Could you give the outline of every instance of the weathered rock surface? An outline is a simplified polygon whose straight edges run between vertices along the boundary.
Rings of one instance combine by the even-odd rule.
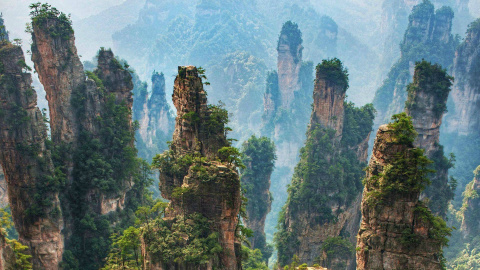
[[[305,147],[301,151],[301,159],[297,166],[289,188],[289,195],[283,215],[279,222],[280,229],[276,236],[279,260],[279,268],[288,265],[294,255],[298,256],[300,262],[310,264],[318,263],[330,269],[355,269],[355,262],[352,250],[360,218],[361,185],[360,180],[362,172],[362,168],[366,162],[367,143],[373,121],[373,110],[363,119],[363,115],[358,119],[358,111],[363,110],[368,111],[368,108],[357,109],[351,104],[345,103],[345,94],[348,87],[348,79],[341,62],[337,59],[325,61],[318,65],[313,96],[314,102],[312,114]],[[332,255],[329,249],[339,245],[347,251],[342,256]],[[361,135],[354,140],[342,140],[345,132],[349,134],[346,138],[351,138],[351,133]],[[356,123],[346,121],[365,121],[366,127],[361,128]],[[332,172],[333,167],[339,168],[339,174]],[[359,130],[352,131],[352,127]],[[349,118],[344,118],[347,113]]]
[[[162,155],[169,155],[168,160],[175,162],[186,157],[195,157],[200,159],[187,164],[177,173],[173,173],[168,165],[160,168],[160,189],[163,197],[170,200],[170,204],[165,215],[165,219],[173,220],[180,217],[198,214],[209,219],[211,232],[218,232],[218,241],[223,250],[211,258],[208,263],[197,265],[185,263],[179,265],[184,269],[240,269],[239,245],[236,233],[241,202],[239,177],[235,167],[232,163],[218,160],[225,160],[220,154],[219,150],[230,145],[227,140],[224,128],[225,120],[221,120],[223,111],[219,108],[207,106],[207,100],[202,81],[196,68],[192,66],[178,68],[178,75],[175,80],[173,96],[173,102],[177,110],[176,124],[170,150]],[[172,269],[174,262],[170,261],[162,261],[147,252],[147,256],[161,269]],[[180,188],[183,192],[181,196],[177,195]]]
[[[412,119],[413,125],[418,134],[413,146],[426,150],[424,154],[434,162],[433,167],[437,171],[429,175],[432,184],[426,189],[424,194],[429,200],[428,204],[433,213],[440,216],[445,217],[448,209],[448,203],[453,197],[454,193],[448,182],[448,169],[453,166],[444,155],[443,146],[439,143],[440,137],[440,127],[442,123],[442,117],[447,108],[446,104],[453,78],[447,75],[441,66],[422,61],[416,65],[413,83],[408,86],[408,98],[405,111]]]
[[[419,164],[414,154],[414,147],[412,143],[402,143],[389,125],[382,125],[378,130],[371,159],[367,170],[366,183],[363,193],[362,204],[362,223],[358,234],[357,251],[357,269],[442,269],[440,262],[442,246],[440,242],[432,237],[433,226],[428,218],[429,211],[419,200],[421,190],[415,187],[417,179],[408,182],[410,178],[417,177],[421,173],[418,168]],[[398,164],[404,164],[398,160],[402,157],[407,158],[414,158],[407,171],[408,173],[399,178],[394,175],[387,178],[385,174],[396,171]],[[386,189],[392,185],[400,184],[404,191]],[[386,196],[384,192],[390,192]]]
[[[450,133],[457,133],[460,135],[468,135],[480,131],[480,120],[478,116],[480,109],[479,103],[480,99],[480,85],[478,81],[479,72],[478,67],[480,64],[480,50],[478,49],[480,45],[480,21],[476,20],[468,30],[467,35],[463,43],[458,47],[454,61],[454,65],[452,74],[455,79],[451,94],[451,99],[455,108],[446,115],[446,131]]]
[[[2,111],[0,119],[0,161],[5,173],[9,201],[15,226],[21,242],[29,247],[32,257],[32,262],[35,269],[57,269],[58,264],[61,260],[64,248],[63,237],[61,233],[63,226],[62,214],[60,209],[59,192],[59,177],[55,175],[49,147],[47,143],[47,128],[42,114],[37,106],[37,95],[31,86],[32,82],[30,73],[26,72],[27,68],[21,47],[12,45],[4,41],[0,46],[0,110]]]

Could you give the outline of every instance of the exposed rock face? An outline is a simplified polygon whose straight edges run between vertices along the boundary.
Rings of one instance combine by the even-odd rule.
[[[242,152],[243,156],[242,160],[246,168],[241,171],[241,180],[242,188],[245,192],[245,196],[248,200],[246,209],[248,218],[244,221],[247,228],[253,230],[254,235],[249,240],[253,249],[260,249],[265,260],[268,260],[272,252],[271,248],[267,246],[265,232],[264,232],[266,216],[271,211],[272,196],[269,190],[271,182],[270,179],[274,167],[275,153],[275,147],[272,141],[265,137],[258,138],[253,135],[249,140],[245,141],[242,146]]]
[[[166,100],[165,87],[165,79],[163,73],[154,73],[151,78],[152,82],[152,92],[149,99],[145,94],[142,108],[141,109],[142,116],[136,120],[140,122],[139,134],[145,149],[140,148],[139,151],[144,150],[144,158],[147,160],[151,160],[155,154],[165,151],[167,148],[166,142],[172,136],[174,127],[174,117]]]
[[[85,76],[83,66],[77,54],[77,50],[75,46],[75,40],[71,26],[57,19],[46,19],[32,22],[33,31],[32,34],[32,58],[41,83],[44,87],[49,106],[51,133],[52,141],[56,143],[72,143],[76,141],[77,127],[77,120],[71,102],[71,96],[73,92],[84,85],[85,81]],[[56,30],[66,28],[54,37],[52,33]]]
[[[313,109],[311,119],[311,125],[319,125],[329,129],[332,129],[336,131],[336,135],[340,141],[343,129],[344,105],[347,85],[333,81],[327,76],[330,75],[321,70],[317,70],[316,78],[317,77],[314,89],[313,96]]]
[[[478,83],[478,78],[480,74],[478,70],[480,63],[480,50],[478,49],[480,45],[480,20],[476,20],[467,31],[467,35],[463,43],[458,47],[454,61],[454,66],[452,74],[455,79],[451,95],[451,100],[453,101],[454,109],[446,115],[446,131],[450,133],[457,133],[460,135],[468,135],[480,131],[480,119],[477,117],[480,112],[480,106],[478,105],[480,100],[480,83]]]
[[[230,161],[226,162],[224,157],[219,150],[230,145],[226,138],[225,127],[227,112],[220,108],[207,106],[207,100],[202,81],[196,68],[192,66],[179,67],[174,86],[173,100],[177,113],[175,129],[170,149],[162,155],[163,160],[174,163],[160,167],[160,189],[163,197],[170,200],[169,208],[165,215],[165,219],[172,220],[195,214],[199,214],[209,220],[211,232],[218,232],[218,241],[222,248],[221,252],[216,253],[206,264],[196,265],[184,263],[180,266],[186,269],[212,269],[240,269],[239,244],[235,233],[239,221],[238,216],[241,204],[240,183],[235,166]],[[147,254],[153,263],[158,265],[159,269],[171,269],[175,263],[171,261],[162,261],[162,258],[155,258],[155,254]],[[180,172],[172,172],[172,165],[194,157],[194,161],[177,164],[181,166]]]
[[[5,173],[5,178],[7,183],[8,197],[16,230],[19,235],[19,240],[30,248],[34,269],[57,269],[58,264],[61,260],[64,248],[62,231],[63,223],[58,194],[60,184],[54,182],[61,181],[61,176],[55,175],[49,147],[46,143],[47,137],[47,129],[41,112],[37,107],[37,95],[31,86],[32,82],[31,73],[23,72],[27,69],[21,47],[12,45],[4,41],[0,46],[0,78],[0,108],[2,112],[0,119],[0,161]]]
[[[370,104],[360,109],[355,107],[350,103],[345,103],[345,93],[348,86],[348,77],[339,59],[334,59],[318,64],[315,85],[315,90],[313,96],[315,100],[305,146],[301,151],[301,158],[296,168],[289,190],[289,195],[283,215],[279,222],[280,229],[276,236],[279,262],[280,267],[288,265],[294,255],[298,256],[300,262],[309,264],[318,263],[330,269],[355,269],[355,260],[352,252],[360,218],[361,182],[362,168],[366,162],[366,146],[373,122],[374,110]],[[346,250],[342,256],[333,255],[327,251],[335,248]],[[338,174],[330,170],[334,167],[339,168]],[[359,126],[360,121],[366,124],[362,127]],[[354,139],[351,134],[359,134]]]
[[[418,133],[414,146],[425,150],[425,155],[434,161],[434,168],[436,172],[430,175],[431,185],[426,189],[425,194],[429,199],[429,206],[433,213],[445,217],[448,207],[448,203],[453,197],[454,193],[448,182],[448,169],[452,166],[444,155],[443,146],[439,144],[440,132],[440,128],[444,111],[446,111],[446,103],[450,89],[452,77],[448,76],[441,66],[422,61],[416,65],[413,83],[408,86],[408,99],[406,103],[406,114],[412,117],[413,126]]]
[[[299,79],[299,75],[302,62],[302,52],[303,48],[302,43],[301,33],[296,24],[289,22],[285,23],[280,34],[277,47],[278,57],[277,65],[278,71],[278,82],[280,95],[281,107],[288,109],[290,106],[294,98],[294,92],[298,91],[301,87]]]
[[[448,69],[451,65],[453,60],[456,44],[451,32],[454,15],[452,9],[448,7],[443,7],[435,11],[433,4],[429,1],[425,1],[413,7],[412,11],[408,19],[409,23],[400,46],[400,59],[393,66],[387,76],[383,84],[377,91],[373,102],[378,113],[375,121],[377,126],[389,120],[392,115],[403,111],[404,105],[407,98],[406,87],[410,83],[413,76],[415,63],[424,59],[433,63],[437,63]]]
[[[8,199],[7,184],[5,178],[4,172],[3,171],[3,167],[2,169],[0,164],[0,207],[2,208],[7,206],[8,204]]]
[[[478,235],[480,231],[480,218],[478,214],[478,210],[480,207],[480,200],[478,195],[480,191],[480,165],[474,172],[474,179],[467,186],[464,193],[464,203],[463,218],[461,228],[462,232],[465,237],[470,236],[474,237]]]
[[[440,261],[442,254],[442,239],[435,238],[432,234],[433,231],[438,232],[444,229],[436,228],[432,220],[435,218],[419,199],[422,186],[426,180],[426,162],[422,159],[423,153],[413,146],[414,134],[410,135],[407,142],[403,141],[398,135],[401,131],[390,125],[382,125],[378,130],[371,159],[367,170],[366,183],[363,193],[362,206],[362,223],[358,234],[357,251],[357,269],[442,269]],[[405,126],[400,125],[400,129]]]

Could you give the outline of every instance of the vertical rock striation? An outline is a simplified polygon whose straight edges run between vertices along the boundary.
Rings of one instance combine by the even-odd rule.
[[[225,125],[228,120],[228,113],[220,107],[207,105],[206,93],[203,89],[203,83],[196,68],[192,66],[178,67],[178,75],[175,80],[173,96],[173,100],[177,113],[175,129],[170,149],[154,159],[160,170],[160,189],[163,197],[171,201],[166,212],[164,221],[175,223],[186,218],[190,219],[193,224],[200,224],[192,216],[196,215],[208,219],[209,233],[215,233],[215,239],[222,248],[210,254],[207,261],[195,262],[183,261],[180,267],[203,269],[217,268],[222,269],[241,269],[240,248],[236,233],[241,202],[239,177],[235,167],[236,162],[232,147],[226,137]],[[177,264],[175,258],[167,258],[159,252],[155,250],[146,238],[144,248],[147,258],[150,258],[152,269],[169,269]],[[176,247],[168,246],[167,250]]]
[[[478,105],[480,100],[480,83],[477,81],[480,74],[478,67],[480,66],[480,50],[478,49],[480,45],[480,18],[470,25],[463,43],[458,47],[454,61],[454,65],[452,73],[455,79],[452,90],[451,97],[454,107],[446,116],[446,131],[450,133],[457,133],[460,135],[468,135],[480,131],[480,119],[477,117],[480,112],[480,106]]]
[[[357,269],[442,269],[442,248],[448,241],[446,237],[450,234],[450,230],[442,219],[433,215],[427,207],[419,200],[420,194],[428,182],[427,174],[429,161],[423,154],[423,150],[414,147],[413,143],[417,135],[409,118],[404,114],[394,116],[394,122],[380,127],[377,133],[371,159],[367,171],[362,201],[362,222],[358,233],[357,250]]]
[[[51,145],[47,141],[47,129],[44,117],[37,106],[37,97],[35,91],[31,86],[32,82],[31,74],[27,72],[30,68],[26,65],[21,47],[12,45],[8,42],[0,42],[0,161],[5,173],[5,177],[7,184],[8,196],[13,218],[20,242],[28,246],[32,257],[32,261],[34,269],[57,269],[58,265],[61,260],[64,248],[62,231],[63,223],[58,191],[63,182],[62,175],[55,172],[51,157]]]
[[[299,90],[301,88],[299,78],[300,68],[302,64],[302,50],[303,50],[301,33],[296,24],[289,21],[283,25],[278,42],[277,48],[278,56],[277,66],[278,70],[278,79],[281,107],[289,109],[294,97],[294,92]]]
[[[317,66],[314,97],[314,104],[305,145],[301,150],[301,158],[296,168],[288,191],[289,195],[279,222],[279,231],[276,235],[279,263],[279,268],[289,264],[294,255],[298,256],[300,262],[309,264],[318,263],[330,269],[354,269],[353,248],[360,218],[360,204],[362,168],[366,162],[366,146],[373,122],[374,110],[371,104],[361,108],[355,108],[353,104],[345,102],[345,94],[348,87],[348,75],[339,59],[324,61]],[[342,249],[342,256],[332,250]]]
[[[448,202],[453,199],[454,191],[448,181],[448,169],[453,166],[449,160],[444,155],[443,146],[439,143],[440,137],[440,127],[442,123],[442,117],[447,108],[446,104],[453,78],[447,75],[445,70],[440,66],[423,61],[416,64],[413,82],[407,87],[408,97],[406,104],[406,114],[412,117],[413,125],[418,134],[417,138],[415,139],[414,146],[425,150],[425,155],[434,162],[433,167],[435,173],[430,174],[431,185],[426,189],[424,194],[429,200],[428,205],[434,214],[445,217],[448,209]]]

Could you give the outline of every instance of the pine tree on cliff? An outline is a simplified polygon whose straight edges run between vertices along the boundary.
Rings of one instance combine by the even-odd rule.
[[[428,200],[427,205],[434,214],[442,217],[446,217],[449,202],[453,199],[456,183],[454,179],[449,184],[448,170],[453,167],[454,157],[449,159],[445,157],[443,147],[440,143],[440,129],[442,122],[442,118],[447,108],[446,104],[452,82],[454,77],[449,76],[443,68],[437,64],[434,65],[426,61],[416,62],[413,82],[407,86],[408,96],[405,109],[407,115],[411,116],[414,127],[418,134],[414,143],[415,147],[421,148],[425,150],[425,155],[433,161],[432,168],[435,172],[429,175],[431,185],[426,188],[424,193]]]
[[[362,170],[366,162],[367,141],[373,124],[374,110],[371,104],[358,108],[344,100],[348,86],[348,73],[339,59],[325,60],[318,66],[313,97],[314,101],[310,125],[307,132],[307,140],[304,147],[300,150],[301,158],[295,169],[291,184],[288,189],[288,199],[281,214],[275,239],[278,252],[279,267],[287,266],[295,255],[303,263],[311,264],[318,263],[331,269],[343,269],[348,266],[354,268],[353,249],[359,220]]]
[[[240,154],[238,150],[232,147],[227,137],[228,112],[223,108],[207,104],[206,93],[203,88],[202,78],[204,78],[203,71],[191,66],[184,67],[180,66],[174,85],[173,101],[177,111],[175,130],[169,150],[154,158],[154,166],[160,170],[160,188],[162,196],[171,201],[165,212],[165,218],[158,218],[142,228],[142,239],[145,261],[148,269],[170,269],[177,265],[188,268],[203,269],[241,269],[240,246],[242,228],[239,219],[241,205],[240,182],[236,167],[241,166]],[[172,241],[169,235],[180,236]]]
[[[241,182],[242,188],[248,201],[246,206],[247,218],[245,222],[246,227],[253,230],[253,236],[249,238],[252,249],[260,249],[263,255],[263,260],[268,261],[272,253],[273,249],[270,245],[267,245],[264,229],[266,216],[270,212],[272,200],[272,196],[269,190],[270,186],[270,179],[276,157],[275,152],[275,146],[273,142],[266,137],[257,138],[254,134],[250,139],[244,142],[242,146],[242,161],[246,168],[241,171]]]
[[[393,122],[387,125],[382,125],[378,130],[371,158],[364,181],[364,187],[362,202],[362,220],[360,229],[358,233],[357,252],[357,269],[445,269],[442,248],[447,245],[451,229],[447,227],[443,219],[434,215],[423,202],[419,200],[421,192],[431,183],[427,175],[433,171],[428,168],[432,162],[424,155],[424,150],[413,145],[417,135],[411,120],[405,113],[392,116]]]

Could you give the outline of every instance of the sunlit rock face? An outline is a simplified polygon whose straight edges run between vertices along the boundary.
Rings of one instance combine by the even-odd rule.
[[[422,216],[430,211],[419,202],[420,191],[409,186],[405,186],[410,191],[398,192],[383,196],[383,187],[390,184],[384,181],[405,181],[405,179],[399,179],[395,178],[386,180],[384,175],[388,170],[395,169],[399,156],[405,154],[409,156],[414,147],[412,143],[400,143],[392,129],[389,125],[382,125],[378,130],[372,154],[367,171],[362,201],[362,219],[357,241],[357,269],[443,269],[440,262],[442,246],[439,241],[430,237],[430,232],[433,227],[429,220]],[[416,169],[412,167],[413,171],[408,177],[415,177]],[[419,212],[420,207],[426,212]],[[413,162],[411,166],[418,166]]]
[[[165,215],[165,220],[174,220],[198,214],[208,219],[211,231],[218,233],[218,243],[222,246],[222,251],[217,253],[207,262],[201,264],[181,263],[182,269],[241,269],[240,263],[239,244],[236,233],[241,203],[240,184],[238,173],[235,166],[228,162],[221,162],[219,156],[219,150],[230,145],[226,138],[224,123],[216,122],[217,110],[207,105],[207,100],[202,81],[197,70],[194,66],[180,66],[178,70],[178,74],[175,80],[173,96],[173,102],[177,110],[176,124],[170,149],[162,155],[168,155],[168,161],[177,162],[188,157],[201,158],[201,161],[194,161],[186,164],[180,173],[172,173],[167,166],[160,168],[160,182],[159,186],[163,197],[169,199],[170,203]],[[152,269],[170,269],[177,263],[173,261],[163,261],[155,255],[147,252],[146,256],[151,261]],[[178,196],[179,188],[185,192]],[[205,170],[205,175],[199,172]]]
[[[55,175],[50,150],[51,146],[47,145],[47,128],[42,114],[37,105],[37,96],[31,85],[32,81],[31,75],[28,71],[21,47],[13,45],[4,41],[0,46],[0,76],[2,80],[0,84],[0,109],[2,113],[0,119],[0,162],[5,174],[6,186],[10,206],[15,227],[19,235],[19,241],[28,246],[32,257],[32,264],[35,269],[57,269],[58,265],[62,258],[64,247],[62,231],[63,227],[63,220],[60,208],[59,193],[59,186],[48,179],[54,179]],[[2,255],[6,255],[7,250],[2,247]],[[9,265],[5,261],[1,265]],[[2,260],[8,260],[2,256]]]

